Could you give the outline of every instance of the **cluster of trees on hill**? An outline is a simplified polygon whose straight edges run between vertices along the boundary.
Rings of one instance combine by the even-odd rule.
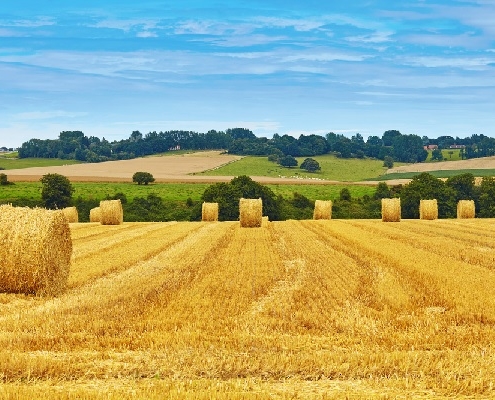
[[[455,145],[461,148],[461,158],[471,158],[495,155],[495,139],[482,135],[474,135],[464,139],[442,136],[436,139],[410,134],[406,135],[397,130],[388,130],[381,136],[369,136],[366,140],[358,133],[349,138],[341,134],[329,133],[324,136],[314,135],[301,135],[297,138],[287,135],[274,134],[271,139],[255,136],[253,132],[244,128],[235,128],[224,131],[211,130],[206,133],[183,131],[150,132],[146,134],[134,130],[129,138],[112,142],[92,136],[86,137],[82,131],[67,131],[61,132],[58,139],[32,139],[22,144],[18,150],[20,158],[32,157],[70,159],[91,162],[126,159],[161,153],[178,149],[189,150],[226,149],[229,153],[243,155],[309,157],[329,153],[333,153],[342,158],[362,158],[366,157],[412,163],[425,161],[428,153],[423,147],[427,145],[437,145],[439,149]]]

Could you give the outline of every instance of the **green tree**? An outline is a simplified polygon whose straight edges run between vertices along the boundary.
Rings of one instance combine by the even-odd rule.
[[[142,184],[146,185],[155,181],[155,179],[151,173],[147,172],[135,172],[132,178],[134,183],[135,182],[139,184],[137,185],[142,185]]]
[[[288,156],[281,157],[279,160],[279,164],[282,166],[290,168],[298,165],[298,161],[292,156],[290,155],[286,155]]]
[[[477,211],[477,216],[485,218],[491,218],[495,217],[495,179],[492,177],[484,177],[481,183],[479,190],[479,208]]]
[[[339,195],[339,199],[342,201],[351,201],[351,194],[348,188],[342,188]]]
[[[383,166],[387,168],[393,168],[394,164],[393,158],[390,156],[385,156],[384,159]]]
[[[6,174],[2,173],[0,173],[0,185],[8,185],[11,183],[8,180],[8,176]]]
[[[41,196],[46,208],[51,209],[61,209],[71,205],[72,203],[72,196],[75,190],[67,177],[54,173],[43,175],[40,181],[42,184]]]
[[[390,198],[392,195],[391,191],[387,184],[384,182],[380,182],[377,186],[376,190],[373,196],[375,200],[386,198]]]
[[[455,191],[439,179],[430,174],[425,172],[415,176],[410,183],[404,186],[400,193],[402,213],[402,218],[419,218],[419,208],[420,200],[431,199],[437,199],[438,209],[438,214],[440,218],[450,218],[455,217],[456,213]]]
[[[307,158],[301,163],[300,168],[309,172],[315,172],[319,170],[321,170],[321,168],[318,162],[312,158]]]
[[[234,221],[239,219],[239,202],[240,198],[261,198],[263,203],[263,214],[269,217],[270,220],[280,220],[280,205],[276,196],[271,189],[254,181],[249,176],[240,176],[233,179],[228,183],[220,183],[209,186],[204,192],[199,203],[194,208],[191,219],[196,220],[201,219],[201,207],[203,202],[215,202],[219,204],[219,221]]]
[[[435,149],[432,151],[431,160],[434,161],[443,161],[444,159],[442,152],[440,149]]]

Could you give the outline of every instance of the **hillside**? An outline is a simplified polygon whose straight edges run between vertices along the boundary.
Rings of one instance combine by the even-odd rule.
[[[387,170],[387,174],[395,173],[418,172],[425,172],[445,170],[461,170],[474,169],[472,170],[481,169],[495,169],[495,157],[485,157],[483,158],[477,158],[465,160],[447,161],[424,163],[418,163],[399,166]]]
[[[495,276],[493,262],[495,228],[492,220],[404,220],[399,223],[383,223],[379,220],[336,220],[271,222],[254,229],[240,228],[238,222],[212,223],[128,223],[118,226],[71,224],[74,249],[68,291],[59,298],[47,299],[15,294],[0,294],[0,373],[3,382],[0,391],[5,398],[67,398],[68,392],[75,398],[137,399],[186,398],[296,398],[415,398],[489,397],[494,395],[495,358]]]

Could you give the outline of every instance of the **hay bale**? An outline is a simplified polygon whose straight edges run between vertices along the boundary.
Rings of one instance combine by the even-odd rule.
[[[331,219],[332,215],[332,201],[315,200],[315,204],[313,216],[313,219],[316,220],[327,219],[325,220]]]
[[[32,209],[25,207],[14,207],[5,205],[0,207],[0,260],[0,292],[34,294],[41,296],[50,296],[62,293],[66,288],[69,274],[72,251],[72,245],[71,234],[68,221],[61,210]]]
[[[241,227],[262,227],[262,199],[247,199],[241,198],[239,203],[240,217],[240,221]]]
[[[431,200],[420,200],[420,207],[419,211],[420,215],[420,219],[425,220],[434,220],[438,219],[438,208],[437,201],[438,200],[435,199]]]
[[[69,223],[78,223],[79,221],[78,215],[78,211],[76,207],[67,207],[61,210],[67,219]]]
[[[219,204],[217,203],[210,203],[204,202],[202,205],[202,221],[211,222],[213,222],[218,221],[219,211]]]
[[[101,221],[100,221],[102,225],[121,225],[123,222],[123,210],[122,205],[120,199],[116,200],[105,200],[100,202],[100,207]]]
[[[101,222],[101,211],[100,207],[95,207],[90,210],[90,222]]]
[[[400,222],[401,218],[401,205],[400,198],[384,198],[381,200],[382,212],[382,222]]]
[[[460,219],[468,219],[475,218],[475,205],[474,200],[460,200],[457,205],[457,218]]]
[[[267,216],[263,216],[262,219],[262,226],[264,227],[268,226],[269,222],[269,217]]]

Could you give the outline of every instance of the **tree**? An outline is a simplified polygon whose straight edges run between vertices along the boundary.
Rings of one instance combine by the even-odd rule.
[[[393,158],[390,156],[385,156],[384,159],[383,166],[387,168],[393,168],[394,164]]]
[[[339,195],[339,199],[342,201],[351,201],[351,194],[348,188],[342,188]]]
[[[71,205],[72,203],[72,196],[75,190],[67,177],[55,173],[44,175],[40,180],[42,187],[41,196],[46,208],[51,209],[61,209]]]
[[[139,184],[137,185],[142,185],[142,184],[146,185],[155,181],[155,179],[151,173],[145,172],[135,172],[132,178],[134,183],[135,182]]]
[[[443,161],[444,159],[443,155],[441,150],[437,148],[432,151],[431,158],[432,161]]]
[[[276,196],[271,189],[254,181],[249,176],[240,176],[233,179],[228,183],[220,183],[209,186],[204,192],[201,197],[201,201],[196,205],[191,218],[196,220],[201,219],[201,207],[203,202],[215,202],[219,204],[219,221],[231,221],[238,220],[239,216],[239,202],[240,198],[250,198],[254,199],[261,198],[263,203],[263,214],[269,217],[270,220],[280,220],[280,206]]]
[[[282,166],[290,168],[298,165],[298,161],[292,156],[290,155],[286,155],[288,156],[281,157],[279,160],[279,164]]]
[[[321,170],[321,168],[318,162],[312,158],[307,158],[301,163],[300,168],[301,169],[303,169],[309,172],[315,172],[319,170]]]
[[[8,181],[8,176],[6,174],[2,173],[0,175],[0,185],[9,185],[11,182]]]

